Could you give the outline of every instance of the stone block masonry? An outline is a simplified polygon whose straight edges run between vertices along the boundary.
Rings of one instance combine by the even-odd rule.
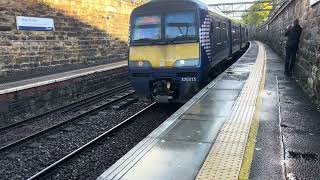
[[[310,7],[309,0],[290,0],[285,3],[269,22],[259,29],[257,33],[258,38],[266,42],[281,55],[285,56],[285,45],[286,39],[284,36],[285,28],[292,23],[294,19],[299,19],[301,25],[303,29],[300,40],[299,49],[297,56],[297,62],[294,71],[294,75],[301,86],[317,104],[320,104],[320,2]]]
[[[71,101],[84,94],[97,91],[96,90],[105,88],[109,89],[113,88],[118,85],[122,82],[126,82],[128,74],[127,67],[119,68],[107,71],[98,72],[88,75],[57,82],[46,85],[36,87],[13,92],[0,95],[0,124],[13,117],[30,112],[37,112],[45,107],[45,109],[55,104],[60,106],[62,105],[58,103]]]
[[[143,0],[138,0],[134,1],[128,0],[46,0],[0,0],[0,83],[36,76],[96,65],[127,59],[127,46],[129,18],[132,10],[143,3]],[[16,28],[16,16],[46,17],[55,19],[55,32],[33,31],[18,31]]]

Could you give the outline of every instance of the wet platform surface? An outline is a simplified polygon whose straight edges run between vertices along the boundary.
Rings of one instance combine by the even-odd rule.
[[[163,180],[172,179],[255,179],[317,179],[320,165],[319,161],[320,149],[318,145],[320,141],[320,113],[317,108],[301,90],[293,78],[286,77],[283,73],[283,61],[269,47],[257,42],[251,42],[251,45],[247,51],[237,62],[200,92],[142,141],[101,175],[98,179],[159,179]],[[258,79],[249,80],[253,73],[263,76],[259,88],[255,88],[250,94],[246,91],[250,84],[257,84]],[[253,144],[252,160],[247,164],[240,164],[244,156],[249,154],[247,149],[249,143]],[[247,142],[248,131],[255,128],[258,132],[253,140]],[[265,71],[256,68],[257,59],[263,59]],[[241,121],[245,119],[254,119],[253,115],[257,115],[258,125],[254,127],[250,121]],[[232,139],[224,140],[221,134],[234,135]],[[258,106],[253,102],[258,98],[261,102]],[[247,168],[247,174],[239,172]],[[239,128],[232,132],[228,130]],[[236,127],[239,121],[240,128]]]
[[[52,75],[44,76],[36,78],[28,79],[14,82],[2,84],[0,84],[0,94],[4,94],[9,93],[16,91],[32,88],[49,84],[56,82],[59,82],[88,75],[95,73],[100,72],[106,71],[118,68],[127,66],[127,61],[123,61],[121,62],[111,63],[109,64],[92,67],[80,69]]]
[[[216,80],[211,83],[158,128],[132,150],[97,179],[194,179],[197,175],[206,157],[219,133],[221,128],[230,115],[233,107],[245,83],[249,76],[250,70],[257,57],[258,49],[258,44],[253,41],[248,51],[226,72],[219,76]]]
[[[284,62],[270,47],[266,47],[267,56],[266,63],[266,78],[264,94],[262,98],[262,107],[260,115],[260,122],[255,152],[251,170],[250,179],[308,179],[312,180],[319,179],[320,163],[320,113],[318,108],[313,104],[309,98],[298,85],[295,78],[290,78],[284,75]]]

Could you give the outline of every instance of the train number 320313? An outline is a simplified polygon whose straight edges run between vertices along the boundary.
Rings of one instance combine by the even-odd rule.
[[[197,81],[197,78],[195,77],[183,77],[182,76],[181,81],[188,81],[191,82],[189,81],[193,82]]]

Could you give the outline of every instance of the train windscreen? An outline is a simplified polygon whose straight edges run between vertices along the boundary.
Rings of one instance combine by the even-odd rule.
[[[134,28],[133,39],[134,41],[149,40],[157,40],[161,38],[161,16],[159,15],[155,15],[151,16],[142,16],[138,17],[135,19]]]
[[[167,39],[189,37],[194,37],[197,35],[196,34],[195,13],[191,12],[177,12],[179,13],[175,13],[167,14],[165,18],[165,36]]]
[[[179,12],[167,13],[159,15],[140,15],[133,18],[133,28],[131,42],[133,43],[137,43],[160,42],[158,41],[169,43],[176,41],[182,42],[185,40],[197,40],[197,33],[196,12]]]

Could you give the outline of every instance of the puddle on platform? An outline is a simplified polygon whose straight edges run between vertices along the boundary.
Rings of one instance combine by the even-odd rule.
[[[298,159],[300,159],[308,161],[318,160],[318,155],[313,153],[304,153],[292,151],[288,151],[287,154],[287,158]]]
[[[281,101],[287,104],[294,104],[294,102],[287,100],[283,100]]]

